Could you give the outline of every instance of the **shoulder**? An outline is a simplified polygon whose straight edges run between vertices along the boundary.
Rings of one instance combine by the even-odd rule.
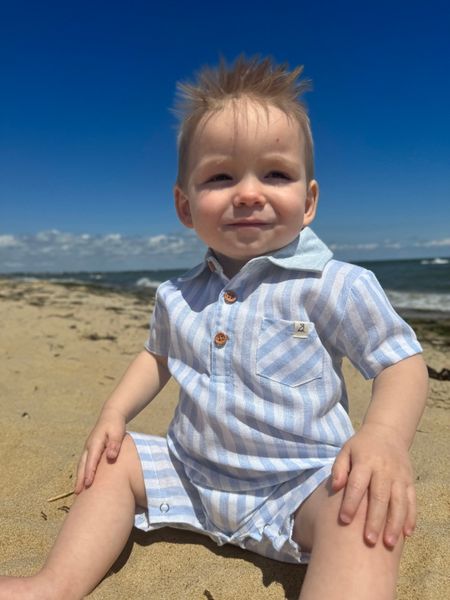
[[[374,285],[378,287],[380,286],[376,277],[373,272],[361,266],[345,262],[332,259],[326,265],[322,273],[323,284],[327,286],[331,285],[344,287],[345,289],[349,290],[355,286],[366,286],[371,287]]]
[[[389,307],[390,303],[382,287],[373,272],[361,266],[332,259],[326,264],[320,282],[320,296],[326,299],[328,307],[336,312],[341,320],[346,315],[351,314],[356,306],[360,311],[365,306],[376,304]]]
[[[323,270],[323,276],[326,277],[339,275],[339,276],[354,280],[371,272],[364,268],[358,265],[333,259],[331,259],[325,266]]]
[[[377,282],[375,275],[367,269],[358,265],[333,259],[332,259],[325,265],[320,278],[321,286],[327,289],[332,288],[337,288],[343,291],[350,291],[356,285],[363,285],[366,283]]]
[[[196,280],[200,277],[205,269],[205,263],[203,262],[190,269],[179,276],[167,280],[159,285],[156,291],[156,298],[166,298],[175,293],[179,293],[181,290],[188,289],[195,284]]]

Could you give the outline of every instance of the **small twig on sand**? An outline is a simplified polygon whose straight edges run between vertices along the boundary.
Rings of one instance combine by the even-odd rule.
[[[443,381],[450,381],[450,369],[443,368],[440,372],[437,371],[431,367],[427,365],[429,377],[433,379],[435,379]]]
[[[61,494],[58,495],[47,499],[47,502],[53,502],[70,496],[74,494],[75,492],[73,489],[72,491]]]

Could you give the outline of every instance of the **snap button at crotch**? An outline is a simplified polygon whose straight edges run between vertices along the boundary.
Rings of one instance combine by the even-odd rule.
[[[162,513],[166,513],[168,512],[170,508],[168,503],[164,502],[162,503],[161,503],[159,508]]]

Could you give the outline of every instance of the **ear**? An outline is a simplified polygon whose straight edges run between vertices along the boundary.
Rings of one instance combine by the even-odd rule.
[[[182,224],[189,228],[193,228],[193,223],[188,198],[179,186],[175,184],[174,191],[175,206],[177,215]]]
[[[308,225],[312,222],[314,218],[316,213],[319,195],[319,186],[317,180],[311,180],[308,186],[308,190],[306,198],[305,206],[304,221],[303,225],[304,227]]]

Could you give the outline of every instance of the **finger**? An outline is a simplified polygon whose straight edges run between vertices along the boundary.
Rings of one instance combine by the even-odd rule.
[[[387,512],[389,504],[391,492],[391,480],[375,473],[372,477],[370,484],[368,500],[368,507],[365,531],[365,539],[371,544],[375,544],[382,529],[387,516]]]
[[[403,530],[408,510],[408,505],[406,489],[403,483],[399,482],[393,482],[391,489],[391,493],[383,539],[386,546],[393,548],[396,544]]]
[[[87,450],[84,450],[80,458],[77,468],[77,472],[75,488],[75,494],[80,494],[83,489],[84,485],[85,473],[85,469],[87,454]]]
[[[404,528],[404,536],[411,536],[414,532],[416,525],[416,515],[417,511],[416,500],[416,493],[414,485],[410,484],[406,489],[407,509],[407,515],[405,519]]]
[[[345,445],[337,456],[333,465],[331,475],[332,473],[332,489],[336,492],[343,488],[346,484],[348,480],[348,475],[350,471],[351,465],[350,456],[350,452]]]
[[[106,447],[106,455],[109,460],[114,460],[118,457],[123,439],[123,436],[117,435],[109,435]]]
[[[93,444],[89,447],[86,461],[85,474],[85,479],[84,483],[85,487],[89,487],[93,483],[98,464],[104,451],[105,447],[105,443],[97,443]]]
[[[343,523],[348,524],[352,521],[361,502],[369,486],[371,474],[371,471],[360,467],[351,470],[345,490],[339,517]]]

